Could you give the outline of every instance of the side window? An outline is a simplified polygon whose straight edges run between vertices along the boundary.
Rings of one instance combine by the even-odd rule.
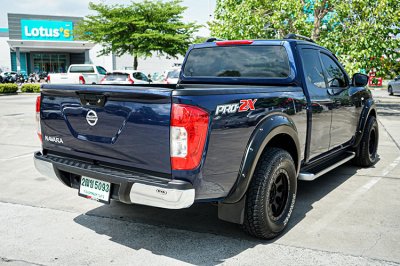
[[[327,83],[328,87],[332,88],[337,87],[346,87],[347,85],[345,75],[341,69],[337,64],[332,58],[325,54],[321,53],[321,58],[325,73],[327,79]]]
[[[100,66],[96,66],[98,73],[102,75],[106,75],[107,72],[104,68]]]
[[[142,80],[141,76],[139,72],[135,72],[134,74],[133,72],[133,77],[138,80]]]
[[[304,69],[307,86],[311,94],[322,94],[321,89],[326,89],[325,76],[324,78],[321,62],[319,56],[319,51],[314,49],[301,49],[301,53],[303,65],[303,69]],[[327,91],[323,90],[325,94],[325,92]]]
[[[143,80],[144,81],[148,81],[148,80],[147,76],[143,73],[140,73],[142,81]]]

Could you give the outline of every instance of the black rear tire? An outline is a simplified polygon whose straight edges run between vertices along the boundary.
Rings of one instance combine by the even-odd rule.
[[[355,165],[363,167],[369,167],[373,165],[377,162],[378,156],[377,152],[379,140],[379,130],[377,121],[374,116],[370,116],[367,121],[361,141],[356,151],[356,156],[353,161]]]
[[[388,90],[389,95],[393,95],[393,90],[391,86],[390,87],[389,85]]]
[[[255,237],[265,239],[271,239],[281,234],[286,227],[292,212],[295,203],[297,187],[297,180],[295,164],[290,154],[285,150],[278,148],[267,148],[267,150],[260,159],[258,163],[247,193],[245,212],[245,218],[243,227],[246,232]]]

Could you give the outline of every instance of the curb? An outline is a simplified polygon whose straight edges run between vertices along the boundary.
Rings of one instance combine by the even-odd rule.
[[[0,97],[3,96],[14,96],[20,94],[17,92],[15,93],[0,93]]]
[[[0,97],[3,96],[9,96],[24,95],[40,95],[40,93],[32,92],[17,92],[15,93],[0,93]]]
[[[369,90],[387,90],[387,87],[382,87],[384,86],[380,87],[368,87]]]
[[[400,106],[400,102],[394,102],[384,101],[380,101],[378,102],[377,100],[376,105],[376,106],[381,107],[398,107]]]

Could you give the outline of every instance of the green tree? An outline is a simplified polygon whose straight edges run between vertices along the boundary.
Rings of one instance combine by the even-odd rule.
[[[368,71],[373,67],[377,68],[379,76],[392,76],[400,71],[400,64],[396,61],[400,56],[397,52],[400,48],[400,39],[391,38],[400,33],[400,0],[347,0],[343,1],[337,0],[218,0],[215,12],[215,20],[210,23],[210,29],[214,37],[226,39],[250,39],[281,38],[288,33],[295,33],[311,37],[318,43],[325,46],[338,55],[349,73],[354,73],[364,69]]]
[[[199,26],[194,23],[186,23],[182,22],[182,15],[186,7],[181,6],[181,0],[163,1],[159,0],[155,1],[150,1],[146,0],[142,2],[132,2],[128,5],[112,5],[89,3],[89,9],[95,11],[94,15],[86,16],[83,20],[79,22],[75,29],[75,35],[78,39],[91,41],[102,45],[102,49],[99,55],[106,55],[113,53],[118,56],[128,53],[134,57],[134,68],[136,71],[138,64],[138,57],[148,57],[155,53],[162,56],[176,57],[184,54],[193,39],[193,34],[198,30]]]
[[[400,33],[399,25],[400,23],[400,1],[396,0],[354,0],[339,2],[335,5],[335,14],[329,22],[328,29],[321,32],[321,38],[320,43],[336,53],[344,64],[349,73],[359,72],[361,68],[370,71],[372,67],[377,69],[377,76],[386,77],[393,77],[396,71],[400,70],[396,59],[400,58],[400,54],[397,52],[400,47],[400,40],[392,37]]]
[[[265,37],[264,26],[264,21],[260,11],[261,7],[261,0],[249,0],[245,1],[241,0],[217,0],[216,8],[214,14],[214,18],[213,22],[209,23],[210,29],[212,36],[224,39],[248,39],[246,38],[256,39]]]
[[[275,1],[267,0],[263,0],[263,4],[265,8],[264,16],[265,22],[265,28],[267,31],[272,28],[272,33],[273,33],[271,37],[276,38],[282,38],[286,35],[290,33],[294,33],[302,35],[308,35],[311,29],[311,25],[306,22],[306,15],[304,12],[304,6],[307,4],[302,0],[294,0],[290,1],[280,0]]]
[[[215,20],[209,24],[213,34],[218,37],[231,39],[252,38],[281,38],[290,33],[294,33],[302,35],[311,36],[315,40],[319,39],[323,18],[333,9],[336,0],[217,0],[217,4],[215,12]],[[310,11],[312,14],[312,22],[308,21]]]
[[[209,23],[213,36],[226,39],[244,39],[248,38],[253,39],[280,38],[289,33],[293,33],[306,34],[311,27],[306,21],[306,16],[303,11],[304,2],[300,0],[287,1],[283,0],[217,0],[217,3],[213,22]]]
[[[311,9],[313,14],[313,25],[311,34],[311,38],[316,41],[319,41],[322,25],[323,20],[328,13],[334,11],[334,7],[337,1],[333,0],[303,0],[303,5],[307,8]]]

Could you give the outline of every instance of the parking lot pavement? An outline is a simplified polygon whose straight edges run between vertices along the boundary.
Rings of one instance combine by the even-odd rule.
[[[217,220],[217,207],[210,204],[197,204],[185,210],[167,210],[135,205],[126,205],[115,202],[105,205],[78,197],[77,191],[61,185],[58,181],[41,176],[34,168],[31,154],[40,148],[35,131],[34,115],[35,95],[1,96],[0,102],[0,262],[12,265],[36,264],[40,265],[61,264],[132,265],[155,264],[173,265],[180,264],[230,264],[333,265],[400,265],[400,119],[400,97],[393,96],[389,97],[385,91],[375,90],[374,94],[378,102],[380,131],[379,162],[370,169],[359,169],[349,164],[336,169],[312,182],[299,182],[297,202],[288,229],[280,238],[270,241],[262,241],[246,236],[237,225]]]

